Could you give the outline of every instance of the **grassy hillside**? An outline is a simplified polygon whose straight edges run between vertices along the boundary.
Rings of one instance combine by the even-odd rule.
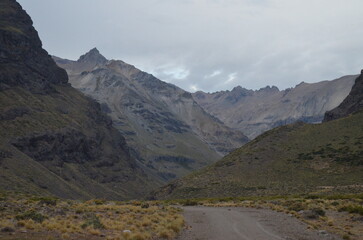
[[[228,155],[213,165],[192,174],[180,180],[173,182],[154,194],[155,198],[184,198],[207,197],[222,197],[227,196],[293,194],[320,192],[361,192],[363,183],[363,111],[345,118],[314,125],[298,123],[277,128],[267,132],[246,145]]]
[[[127,149],[120,145],[118,150],[114,151],[115,145],[122,143],[117,134],[113,135],[108,126],[97,122],[98,115],[91,101],[72,88],[58,85],[56,93],[44,95],[31,93],[21,88],[10,89],[0,92],[0,114],[1,118],[0,125],[0,188],[4,189],[40,193],[49,193],[68,198],[84,198],[97,197],[125,199],[139,196],[140,192],[146,192],[149,187],[142,172],[136,167],[127,154]],[[88,154],[94,154],[93,158]],[[138,188],[143,185],[143,189]]]

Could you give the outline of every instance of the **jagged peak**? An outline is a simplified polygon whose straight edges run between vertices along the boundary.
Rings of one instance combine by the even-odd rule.
[[[97,48],[93,48],[88,52],[80,57],[78,60],[78,62],[85,62],[99,64],[103,64],[107,62],[108,60],[101,54]]]
[[[244,89],[239,85],[237,86],[232,89],[232,92],[237,91],[241,91]]]
[[[263,88],[261,88],[257,91],[275,91],[273,92],[277,91],[280,91],[278,87],[274,86],[269,86],[269,85]]]

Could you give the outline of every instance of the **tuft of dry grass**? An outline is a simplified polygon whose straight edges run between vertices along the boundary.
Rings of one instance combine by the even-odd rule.
[[[78,201],[60,200],[53,201],[23,195],[11,194],[5,198],[0,198],[0,206],[8,206],[0,211],[0,229],[7,228],[14,229],[14,236],[32,239],[33,234],[37,234],[37,238],[48,239],[97,239],[122,240],[127,239],[140,240],[155,239],[159,238],[174,239],[184,226],[184,219],[179,208],[161,205],[161,202],[140,202],[136,201],[128,202],[118,202],[101,200],[99,199],[82,202]],[[0,233],[0,239],[4,239],[5,233]]]

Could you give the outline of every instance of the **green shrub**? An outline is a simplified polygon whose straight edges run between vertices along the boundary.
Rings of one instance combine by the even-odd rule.
[[[53,197],[33,197],[28,200],[32,201],[39,202],[40,205],[43,205],[56,206],[58,199]]]
[[[317,195],[308,195],[304,198],[307,199],[319,199],[319,196]]]
[[[321,216],[325,216],[325,211],[323,209],[319,208],[315,208],[310,210],[309,210],[305,212],[303,216],[308,219],[317,219]]]
[[[47,218],[43,215],[34,211],[29,211],[22,214],[18,215],[14,218],[17,220],[26,220],[31,219],[36,222],[41,223]]]
[[[325,211],[323,209],[319,208],[315,208],[311,210],[317,215],[320,216],[325,216]]]
[[[93,200],[96,205],[102,205],[106,203],[106,200],[104,199],[95,199]]]
[[[79,209],[78,208],[75,212],[76,214],[80,214],[84,212],[83,210]]]
[[[144,201],[141,205],[141,208],[149,208],[150,207],[149,203],[145,202]]]
[[[305,209],[304,205],[300,202],[295,202],[297,203],[294,203],[288,207],[288,210],[290,210],[298,212]]]
[[[339,209],[339,211],[345,211],[351,213],[356,213],[362,215],[363,215],[363,207],[361,206],[355,206],[351,205],[349,206],[345,206]]]
[[[188,199],[182,202],[183,207],[184,206],[194,206],[198,205],[198,202],[194,200]]]
[[[105,227],[100,220],[99,217],[94,214],[89,214],[87,217],[86,221],[80,226],[83,228],[83,229],[89,226],[91,226],[95,229],[104,229]]]
[[[143,204],[141,203],[143,202],[134,200],[129,203],[132,205],[136,206],[140,206]]]
[[[339,204],[339,202],[335,201],[330,204],[333,206],[338,206]]]
[[[57,205],[57,201],[58,201],[56,198],[46,197],[42,198],[41,198],[39,202],[39,204],[51,206],[55,206]]]

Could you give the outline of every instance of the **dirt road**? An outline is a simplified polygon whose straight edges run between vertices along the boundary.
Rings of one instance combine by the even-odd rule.
[[[198,207],[184,207],[184,215],[188,226],[177,240],[267,240],[337,240],[342,238],[333,235],[322,230],[313,230],[307,229],[307,225],[301,222],[295,218],[286,214],[264,209],[228,208]]]

